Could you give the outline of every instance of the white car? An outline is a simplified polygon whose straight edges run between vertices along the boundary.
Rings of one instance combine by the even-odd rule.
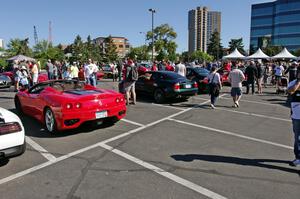
[[[13,113],[5,109],[0,107],[0,158],[9,158],[13,157],[18,156],[24,153],[26,148],[25,135],[24,127],[23,126],[21,121],[19,117]]]

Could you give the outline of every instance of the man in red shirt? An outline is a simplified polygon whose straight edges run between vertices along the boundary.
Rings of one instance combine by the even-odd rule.
[[[169,63],[171,62],[167,62],[165,69],[167,71],[175,71],[175,68]]]

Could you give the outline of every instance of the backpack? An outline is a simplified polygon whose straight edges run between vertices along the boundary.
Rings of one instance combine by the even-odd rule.
[[[126,80],[129,81],[137,81],[138,79],[138,72],[136,67],[129,67],[131,66],[127,67]]]

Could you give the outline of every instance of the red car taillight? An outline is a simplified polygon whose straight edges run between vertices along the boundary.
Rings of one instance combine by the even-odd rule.
[[[117,97],[115,100],[116,103],[120,103],[124,102],[124,97]]]
[[[176,83],[173,87],[174,90],[180,90],[180,84],[178,83]]]
[[[198,88],[198,83],[196,82],[193,83],[193,88]]]
[[[76,106],[74,107],[78,109],[82,107],[81,103],[77,102],[77,104],[76,102],[74,106]]]
[[[17,122],[12,122],[10,123],[6,123],[0,124],[0,135],[2,135],[18,132],[22,130],[22,129],[19,123]]]
[[[73,107],[72,103],[67,103],[65,106],[66,109],[69,110],[73,108]]]

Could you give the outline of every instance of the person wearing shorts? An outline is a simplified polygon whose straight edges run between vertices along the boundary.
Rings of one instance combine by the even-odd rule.
[[[239,101],[242,95],[242,83],[245,79],[245,77],[243,73],[239,68],[238,70],[238,66],[236,63],[232,63],[232,69],[233,69],[229,74],[228,78],[231,84],[231,95],[233,99],[234,105],[232,106],[236,108],[239,107]]]

